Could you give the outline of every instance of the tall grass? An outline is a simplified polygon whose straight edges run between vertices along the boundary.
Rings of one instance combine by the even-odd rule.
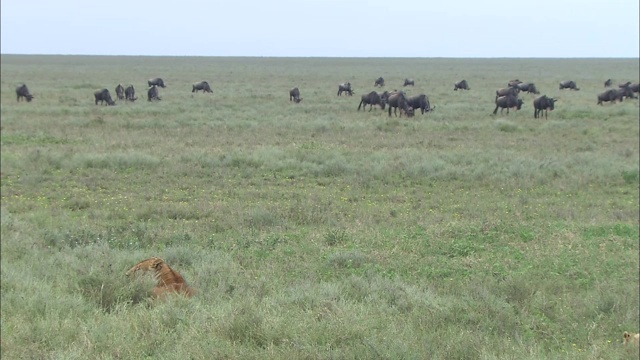
[[[2,55],[0,73],[1,159],[1,355],[5,358],[99,358],[370,359],[430,358],[435,359],[618,359],[638,357],[621,346],[623,331],[639,331],[639,100],[597,106],[595,99],[607,77],[619,82],[639,79],[638,59],[343,59],[32,56]],[[359,96],[372,90],[377,77],[384,76],[388,89],[400,89],[405,76],[416,80],[408,94],[426,93],[436,111],[411,118],[389,117],[386,111],[357,111]],[[149,292],[155,281],[148,277],[125,278],[126,268],[149,256],[161,256],[199,292],[191,300],[175,296],[164,302],[151,302]],[[523,111],[493,116],[495,90],[514,78],[534,82],[541,93],[560,98],[547,120],[533,118],[532,95],[524,94]],[[113,92],[118,83],[135,85],[140,100],[111,107],[94,105],[93,92],[105,86]],[[163,101],[151,103],[144,98],[147,78],[162,76],[168,87],[159,91]],[[23,81],[37,97],[30,103],[16,102],[13,89]],[[214,94],[191,94],[191,84],[204,79],[212,85]],[[357,95],[336,97],[338,83],[351,81]],[[288,90],[297,85],[304,99],[299,105],[288,101]],[[576,80],[581,91],[558,91],[559,81]],[[453,92],[453,83],[465,78],[473,90]]]

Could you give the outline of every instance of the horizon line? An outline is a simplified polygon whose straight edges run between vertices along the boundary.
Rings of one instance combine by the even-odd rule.
[[[65,54],[59,53],[55,54],[51,53],[4,53],[0,52],[0,56],[85,56],[89,57],[93,56],[98,57],[179,57],[183,58],[188,57],[234,58],[305,58],[350,59],[636,59],[640,60],[640,57],[612,57],[588,56],[566,57],[562,56],[554,57],[542,57],[538,56],[524,57],[519,57],[497,56],[492,57],[486,56],[472,56],[468,57],[456,56],[431,56],[427,57],[417,56],[408,56],[404,57],[400,56],[305,56],[259,55],[149,55],[141,54],[137,55],[125,54]]]

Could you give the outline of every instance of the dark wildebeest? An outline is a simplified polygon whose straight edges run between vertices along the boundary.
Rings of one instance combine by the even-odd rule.
[[[388,107],[389,105],[388,113],[390,117],[392,108],[395,116],[397,117],[397,109],[400,108],[400,117],[402,117],[403,112],[410,117],[414,113],[412,108],[408,105],[407,99],[405,94],[403,91],[395,92],[389,94],[388,101]]]
[[[634,94],[634,92],[631,86],[631,82],[629,82],[625,84],[620,84],[619,88],[618,89],[618,96],[621,102],[625,97],[628,98],[634,99],[636,98]]]
[[[496,114],[499,107],[501,114],[506,107],[507,111],[507,114],[509,114],[509,108],[516,108],[516,110],[520,110],[523,104],[523,100],[513,95],[507,96],[502,96],[496,99],[495,104],[496,102],[496,107],[493,112],[494,116]]]
[[[409,106],[415,110],[420,109],[422,115],[426,112],[433,111],[435,107],[433,109],[431,106],[428,98],[425,94],[422,94],[410,97],[406,99]]]
[[[104,88],[104,89],[96,91],[94,94],[95,98],[95,103],[97,106],[99,101],[103,104],[111,105],[115,105],[115,103],[112,99],[112,98],[108,89]]]
[[[34,96],[30,93],[28,88],[25,83],[16,88],[17,101],[19,102],[22,98],[25,98],[27,102],[30,102],[33,98]]]
[[[415,80],[411,79],[406,78],[404,81],[403,87],[404,85],[405,87],[409,85],[414,86],[414,81]]]
[[[574,80],[566,80],[559,83],[559,88],[560,90],[564,89],[568,89],[577,91],[580,90],[577,86]]]
[[[379,105],[382,111],[383,109],[384,111],[386,104],[386,99],[384,99],[375,91],[373,91],[368,94],[364,94],[361,96],[361,100],[357,109],[358,111],[360,110],[362,105],[364,105],[363,111],[364,109],[365,111],[366,105],[370,105],[370,112],[372,109],[373,105]]]
[[[388,101],[390,94],[388,91],[385,91],[381,94],[380,95],[381,101],[385,103],[386,104],[388,104]],[[394,90],[395,93],[398,90]]]
[[[196,83],[192,84],[192,93],[194,92],[198,93],[197,92],[201,90],[204,92],[207,92],[212,93],[210,86],[207,81],[203,81]]]
[[[124,87],[120,84],[119,83],[115,89],[116,94],[118,99],[121,100],[125,99],[124,92]]]
[[[623,88],[628,86],[632,84],[631,83],[630,81],[625,82],[627,83],[622,83],[618,85],[619,88]]]
[[[164,88],[166,87],[162,79],[160,78],[156,78],[148,80],[148,86],[151,87],[155,85],[156,86],[158,86]]]
[[[339,85],[337,96],[341,96],[343,92],[345,92],[350,96],[352,96],[354,92],[352,88],[350,82],[347,82]]]
[[[507,87],[512,87],[516,88],[516,87],[523,82],[518,79],[513,79],[515,80],[510,80],[507,85],[509,86]]]
[[[155,84],[148,89],[148,101],[157,100],[161,100],[160,96],[159,98],[158,88]]]
[[[383,87],[385,85],[385,81],[384,81],[383,77],[379,77],[379,78],[375,80],[374,87],[379,86],[379,87]]]
[[[534,118],[542,117],[541,116],[544,110],[545,119],[547,119],[547,111],[549,110],[554,111],[554,104],[557,100],[553,98],[548,97],[544,95],[535,98],[533,102],[534,108]]]
[[[539,94],[539,92],[536,88],[534,83],[521,83],[517,85],[518,89],[523,92],[531,93],[535,94]]]
[[[290,95],[290,101],[295,101],[293,102],[298,103],[301,102],[303,100],[300,96],[300,92],[298,88],[299,87],[295,87],[291,89],[289,93]]]
[[[503,88],[496,90],[496,101],[499,97],[506,96],[517,96],[517,95],[519,91],[517,88],[518,87],[506,87],[508,88]]]
[[[454,91],[456,91],[459,89],[466,90],[470,90],[470,89],[466,80],[462,80],[454,84]]]
[[[133,86],[134,85],[129,85],[124,91],[126,101],[130,101],[132,102],[138,99],[135,96],[135,90]]]
[[[597,97],[597,104],[601,106],[603,102],[608,102],[615,103],[616,99],[622,101],[622,93],[621,91],[620,93],[618,89],[609,89],[604,92],[599,94]]]
[[[634,93],[639,93],[640,91],[640,83],[634,83],[629,85],[630,90]]]
[[[604,86],[605,88],[607,87],[611,87],[612,85],[612,79],[609,79],[604,82]]]

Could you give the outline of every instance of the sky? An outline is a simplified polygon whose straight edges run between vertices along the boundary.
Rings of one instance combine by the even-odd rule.
[[[54,0],[2,0],[0,4],[1,54],[67,54],[100,55],[309,57],[453,57],[461,58],[530,57],[556,58],[613,57],[640,58],[640,0],[438,0],[209,0]]]

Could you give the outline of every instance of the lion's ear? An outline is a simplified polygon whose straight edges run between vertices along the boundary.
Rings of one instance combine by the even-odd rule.
[[[626,330],[623,334],[623,337],[626,339],[630,337],[630,335]]]

